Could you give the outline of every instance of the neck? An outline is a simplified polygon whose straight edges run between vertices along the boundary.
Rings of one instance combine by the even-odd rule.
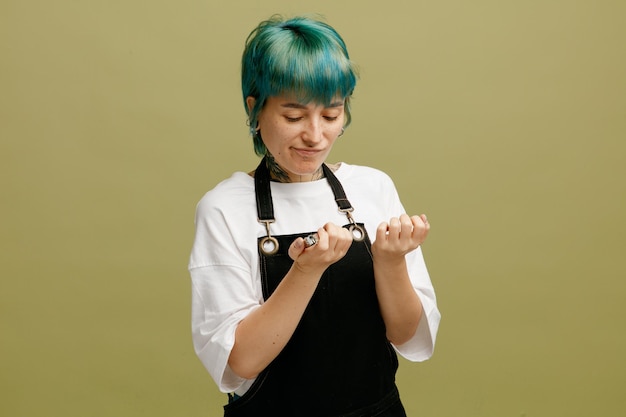
[[[317,180],[323,178],[324,174],[321,166],[313,173],[309,175],[291,175],[276,163],[274,157],[268,154],[266,160],[271,179],[274,181],[286,183],[297,182],[305,182]]]

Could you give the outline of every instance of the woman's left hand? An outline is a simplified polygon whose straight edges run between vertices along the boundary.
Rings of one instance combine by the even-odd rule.
[[[391,218],[389,222],[384,222],[379,225],[376,232],[376,239],[372,245],[372,251],[377,295],[383,318],[385,322],[388,339],[397,346],[407,342],[415,333],[423,312],[421,301],[413,287],[408,272],[405,255],[419,247],[427,237],[430,227],[426,215],[414,216],[403,214],[398,218]]]
[[[426,215],[423,214],[419,216],[415,215],[410,217],[406,214],[402,214],[399,218],[395,217],[391,218],[389,222],[382,222],[377,229],[376,239],[372,246],[373,255],[377,261],[393,261],[403,257],[408,253],[420,246],[425,240],[429,232],[430,228]]]

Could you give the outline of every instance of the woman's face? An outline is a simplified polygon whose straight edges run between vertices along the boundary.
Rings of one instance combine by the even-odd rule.
[[[292,182],[310,181],[327,157],[336,139],[341,133],[344,123],[344,100],[340,99],[335,100],[328,106],[323,106],[315,103],[301,104],[292,96],[285,95],[268,98],[258,117],[258,126],[264,143],[277,164],[287,173]],[[254,104],[254,98],[248,97],[248,107]]]

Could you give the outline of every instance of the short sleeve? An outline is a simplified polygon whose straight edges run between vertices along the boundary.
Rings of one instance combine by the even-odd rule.
[[[228,360],[235,341],[235,333],[238,323],[252,311],[260,305],[250,284],[249,272],[232,266],[221,265],[195,268],[190,269],[192,284],[192,334],[194,346],[197,355],[222,392],[233,392],[247,381],[237,375],[228,367]]]
[[[251,229],[250,224],[237,219],[248,219],[236,212],[242,205],[231,195],[227,198],[215,191],[204,196],[197,206],[195,223],[196,231],[189,263],[189,269],[191,280],[191,316],[192,336],[195,352],[222,392],[233,392],[249,381],[236,375],[228,365],[228,360],[234,344],[237,325],[252,311],[262,304],[262,296],[257,281],[256,266],[253,253],[255,240],[247,238]]]

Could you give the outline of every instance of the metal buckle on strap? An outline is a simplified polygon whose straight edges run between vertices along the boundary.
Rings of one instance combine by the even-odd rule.
[[[270,223],[272,223],[276,220],[272,219],[268,220],[263,220],[257,219],[261,223],[265,223],[267,234],[267,236],[263,238],[259,241],[259,249],[266,255],[272,255],[276,253],[279,248],[279,244],[276,238],[272,237],[270,231]]]
[[[364,240],[366,234],[364,228],[358,225],[355,221],[351,213],[354,210],[353,207],[350,207],[345,209],[339,208],[339,212],[345,213],[349,221],[350,225],[347,229],[351,232],[354,241],[360,242]]]

